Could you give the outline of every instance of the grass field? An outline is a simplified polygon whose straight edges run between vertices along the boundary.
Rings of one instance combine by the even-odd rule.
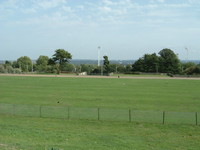
[[[168,77],[171,78],[165,74],[122,74],[118,73],[120,74],[116,73],[112,75],[113,76],[127,77],[125,76],[130,77]]]
[[[33,105],[52,106],[66,106],[86,108],[90,108],[99,107],[103,109],[128,109],[148,111],[151,110],[163,111],[192,112],[199,112],[200,108],[200,93],[199,95],[200,80],[196,80],[144,79],[117,79],[73,78],[39,77],[16,77],[0,76],[0,103]],[[198,150],[200,146],[200,126],[190,125],[174,125],[167,124],[165,125],[159,124],[127,122],[102,121],[54,119],[50,118],[28,117],[4,115],[0,114],[0,150],[36,150],[40,149],[49,150],[53,148],[58,150],[87,150],[92,149],[103,150],[130,150],[134,149],[139,150],[170,150],[174,149],[179,150]]]
[[[200,96],[199,92],[200,86],[200,80],[176,80],[164,79],[166,80],[158,79],[128,79],[90,78],[72,78],[40,77],[14,77],[0,76],[0,103],[19,104],[35,105],[60,106],[92,107],[115,108],[121,108],[139,110],[177,111],[196,112],[200,111]],[[59,101],[61,103],[56,103]]]
[[[53,148],[61,150],[94,150],[92,149],[101,150],[134,150],[132,149],[141,150],[198,150],[200,146],[200,126],[170,125],[150,124],[110,122],[75,120],[52,119],[46,118],[11,117],[5,116],[0,115],[0,149],[3,150],[50,150]]]

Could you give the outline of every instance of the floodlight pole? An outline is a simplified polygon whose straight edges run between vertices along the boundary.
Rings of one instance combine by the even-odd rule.
[[[103,65],[104,65],[102,60],[101,70],[101,74],[103,77]]]
[[[98,50],[98,66],[100,66],[100,49],[101,47],[99,45]]]
[[[32,61],[32,74],[33,72],[33,59]]]

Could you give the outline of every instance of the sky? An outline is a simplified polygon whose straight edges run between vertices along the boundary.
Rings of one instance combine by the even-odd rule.
[[[64,49],[71,53],[73,59],[97,59],[99,50],[101,58],[106,54],[110,60],[135,60],[141,57],[145,54],[159,53],[159,51],[165,48],[170,48],[177,54],[180,59],[185,60],[200,60],[200,0],[0,0],[0,60],[15,60],[22,56],[27,56],[32,59],[36,59],[41,55],[52,57],[56,49]]]

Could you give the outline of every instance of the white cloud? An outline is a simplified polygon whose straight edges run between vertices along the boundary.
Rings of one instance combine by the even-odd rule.
[[[76,8],[80,10],[84,10],[85,9],[84,5],[78,5]]]
[[[158,3],[135,3],[138,1],[128,0],[118,0],[114,1],[108,0],[102,0],[98,2],[93,2],[89,1],[78,3],[78,5],[70,5],[69,1],[63,0],[32,0],[32,3],[25,1],[16,4],[17,0],[10,0],[9,3],[12,3],[15,8],[20,10],[24,13],[38,13],[33,15],[28,18],[21,18],[16,21],[19,24],[44,24],[48,24],[56,20],[58,25],[70,24],[70,23],[75,24],[75,23],[80,24],[80,23],[85,24],[114,24],[118,25],[122,23],[125,24],[135,24],[137,21],[139,25],[148,21],[146,20],[152,20],[151,23],[152,25],[157,24],[165,22],[172,20],[177,20],[184,16],[185,13],[180,9],[190,7],[190,5],[186,3],[163,3],[166,1],[160,0],[152,0],[155,2],[160,2]],[[20,7],[24,3],[29,4],[30,8],[24,7]],[[41,8],[45,9],[49,9],[48,14],[46,10],[41,10]],[[0,15],[1,21],[2,19],[2,15]],[[55,9],[55,7],[59,7]],[[195,0],[188,0],[193,1]]]
[[[158,2],[163,3],[166,1],[164,0],[157,0]]]
[[[108,5],[113,5],[114,3],[112,1],[108,0],[102,0],[103,4]]]
[[[22,9],[20,10],[24,13],[37,13],[37,9],[32,7],[33,8],[28,8]]]
[[[166,2],[164,1],[166,0],[152,0],[149,2],[154,3],[158,3],[156,2],[162,3]]]
[[[5,20],[11,16],[13,16],[18,9],[18,4],[17,0],[7,0],[5,1],[0,1],[0,20]]]
[[[35,0],[34,3],[38,5],[40,7],[44,9],[54,8],[60,5],[65,4],[66,4],[66,0]]]
[[[107,6],[102,6],[104,7],[99,7],[99,10],[103,13],[108,13],[112,11],[112,9],[111,8]]]
[[[70,26],[79,25],[83,22],[80,21],[82,21],[80,17],[70,13],[71,14],[62,13],[58,11],[56,12],[51,13],[53,14],[46,14],[39,16],[37,16],[20,20],[14,22],[12,23],[18,26],[32,26],[34,29],[34,27],[39,28],[45,29],[50,28],[57,28]]]
[[[98,6],[98,9],[103,13],[110,13],[110,15],[123,15],[127,13],[129,9],[133,8],[131,7],[133,4],[134,3],[129,0],[125,0],[113,1],[115,2],[108,0],[103,0],[101,6]]]
[[[180,4],[166,4],[162,5],[165,7],[172,8],[184,8],[191,7],[191,5],[184,3]]]
[[[18,7],[18,0],[5,0],[7,1],[0,2],[0,8],[3,9],[1,8],[5,9],[8,8],[17,9]]]
[[[62,6],[62,8],[65,12],[69,12],[69,13],[73,12],[72,8],[68,6]]]
[[[194,4],[200,4],[200,1],[198,0],[188,0],[189,3]]]

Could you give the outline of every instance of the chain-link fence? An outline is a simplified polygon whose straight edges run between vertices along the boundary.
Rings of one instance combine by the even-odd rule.
[[[140,122],[158,123],[165,124],[191,124],[198,125],[198,120],[200,120],[200,116],[198,112],[180,112],[158,111],[143,111],[128,109],[122,109],[100,108],[91,108],[73,107],[69,107],[47,106],[38,106],[26,105],[6,104],[0,104],[0,114],[4,114],[16,116],[42,117],[53,118],[74,119],[85,119],[92,120],[113,121],[119,121]]]

